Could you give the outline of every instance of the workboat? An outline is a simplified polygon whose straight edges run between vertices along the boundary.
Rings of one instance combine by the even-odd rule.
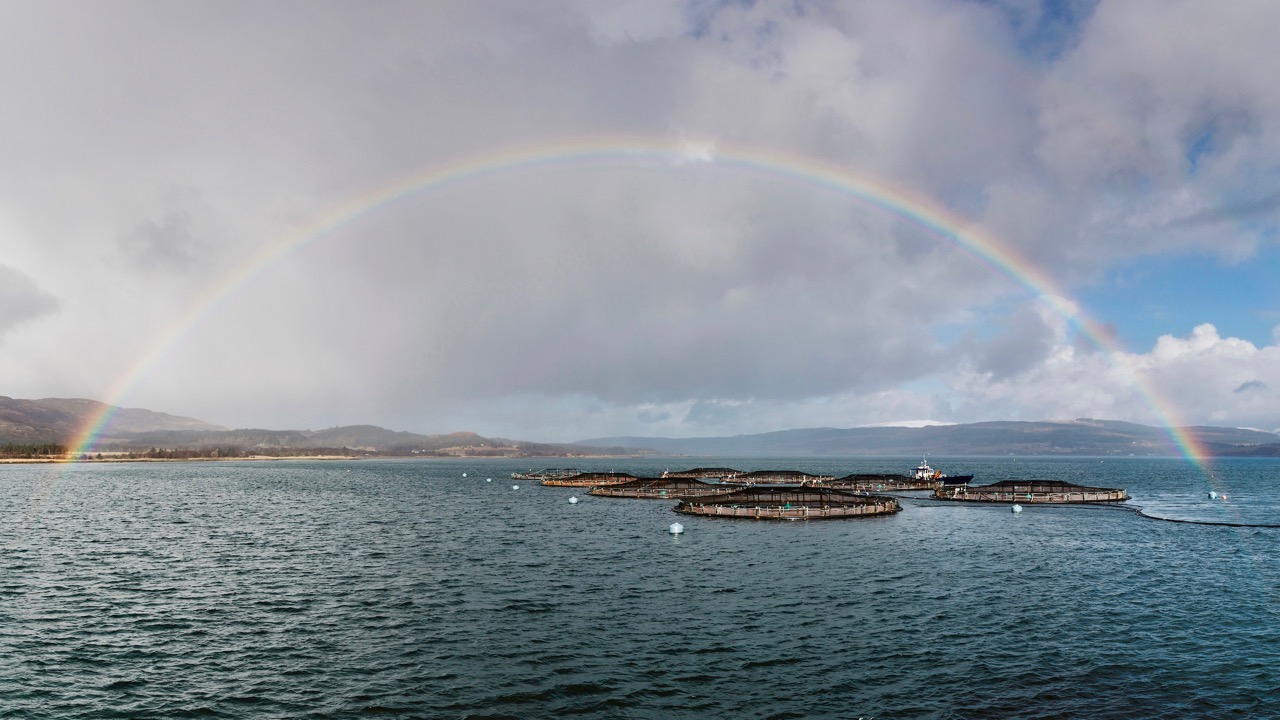
[[[922,458],[922,463],[913,470],[913,479],[917,481],[939,483],[945,486],[950,485],[964,485],[970,482],[974,478],[973,474],[965,475],[949,476],[939,470],[932,468],[927,462],[927,458]]]

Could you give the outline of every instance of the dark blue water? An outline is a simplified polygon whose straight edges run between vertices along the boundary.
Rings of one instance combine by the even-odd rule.
[[[905,498],[901,514],[876,519],[779,523],[676,517],[669,502],[593,498],[576,489],[513,485],[507,474],[531,467],[524,461],[317,462],[0,466],[0,715],[7,718],[285,718],[312,717],[538,718],[997,718],[1280,717],[1280,530],[1165,523],[1113,508],[972,506]],[[1211,479],[1176,460],[930,460],[948,472],[977,472],[979,481],[1037,476],[1128,488],[1136,504],[1169,518],[1280,523],[1280,461],[1218,461]],[[918,458],[892,460],[577,461],[578,468],[643,473],[706,464],[836,473],[906,471]],[[677,518],[688,528],[682,537],[665,532]]]

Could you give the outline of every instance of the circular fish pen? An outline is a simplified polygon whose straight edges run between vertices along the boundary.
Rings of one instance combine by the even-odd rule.
[[[568,468],[549,468],[537,471],[531,470],[527,472],[515,472],[511,473],[511,479],[526,480],[543,481],[551,479],[562,479],[580,475],[581,471],[576,469]]]
[[[742,471],[730,468],[713,468],[694,468],[686,470],[674,471],[664,471],[661,476],[663,478],[695,478],[699,479],[718,478],[732,478],[742,474]]]
[[[1085,486],[1054,480],[1005,480],[990,485],[974,486],[943,486],[936,489],[932,497],[943,500],[996,503],[1038,503],[1053,504],[1122,502],[1130,499],[1125,490]]]
[[[896,499],[889,497],[859,494],[828,488],[800,487],[763,487],[757,486],[738,490],[729,494],[682,500],[673,510],[678,513],[701,516],[780,520],[806,520],[869,517],[897,513],[901,508]]]
[[[617,484],[593,487],[588,493],[594,496],[648,499],[677,499],[723,495],[741,490],[741,485],[728,485],[706,482],[695,478],[681,477],[666,477],[664,478],[644,478]]]
[[[931,490],[938,486],[938,482],[933,480],[917,480],[903,474],[852,474],[837,478],[827,483],[829,487],[846,490],[869,491],[892,491]]]
[[[628,473],[604,472],[588,472],[566,477],[554,477],[543,479],[540,485],[563,487],[592,487],[618,484],[642,479]]]
[[[732,479],[736,483],[755,485],[819,485],[829,483],[834,480],[836,476],[818,475],[792,470],[763,470],[736,474]]]

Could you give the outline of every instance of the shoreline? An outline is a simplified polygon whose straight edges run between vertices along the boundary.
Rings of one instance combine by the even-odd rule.
[[[419,460],[426,461],[449,460],[516,460],[540,458],[547,459],[633,459],[650,456],[595,455],[531,456],[488,456],[442,455],[438,456],[410,455],[299,455],[284,456],[255,455],[256,456],[222,457],[161,458],[109,456],[98,458],[60,458],[50,457],[28,458],[0,458],[0,465],[13,464],[97,464],[130,462],[141,463],[220,462],[287,461],[313,460],[324,461],[355,460]]]
[[[226,457],[161,458],[125,457],[108,457],[84,459],[76,458],[0,458],[0,464],[97,464],[131,462],[140,463],[205,462],[265,461],[306,460],[359,460],[362,456],[328,455],[306,456],[267,456]]]

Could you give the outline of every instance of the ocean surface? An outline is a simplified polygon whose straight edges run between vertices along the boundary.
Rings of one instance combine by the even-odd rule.
[[[510,472],[571,462],[521,460],[145,463],[0,467],[0,718],[1280,718],[1280,529],[1163,522],[1115,507],[974,506],[938,503],[919,493],[900,494],[903,512],[884,518],[783,523],[676,516],[669,501],[606,499],[510,479]],[[936,458],[929,461],[947,473],[976,473],[976,484],[1011,478],[1050,478],[1129,489],[1133,505],[1160,517],[1222,523],[1280,524],[1280,460],[1218,460],[1208,472],[1176,459]],[[574,468],[647,474],[702,465],[797,469],[815,473],[906,472],[920,459],[574,460]],[[683,536],[666,532],[677,519],[687,527]]]

